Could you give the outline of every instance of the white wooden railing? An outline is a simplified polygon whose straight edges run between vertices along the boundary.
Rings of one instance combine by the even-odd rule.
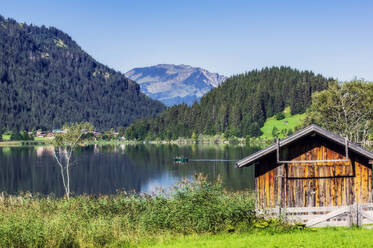
[[[346,226],[357,225],[357,226],[373,224],[373,203],[367,203],[363,204],[356,204],[348,206],[315,207],[306,207],[284,208],[263,209],[257,210],[257,213],[266,217],[279,217],[283,218],[287,221],[294,223],[302,223],[309,227],[341,226]]]

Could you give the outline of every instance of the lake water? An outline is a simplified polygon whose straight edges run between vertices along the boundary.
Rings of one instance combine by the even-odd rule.
[[[110,194],[120,190],[150,193],[156,192],[161,188],[166,189],[171,187],[184,178],[192,179],[195,172],[208,175],[209,180],[215,180],[220,175],[227,190],[247,190],[254,189],[254,172],[253,168],[234,169],[234,162],[191,162],[183,164],[175,164],[173,160],[175,156],[183,155],[191,159],[226,159],[233,160],[243,158],[259,149],[235,146],[199,145],[188,146],[166,145],[147,145],[90,146],[76,152],[73,159],[75,163],[71,170],[71,190],[76,194]],[[58,165],[54,159],[51,148],[45,147],[0,147],[0,191],[6,192],[10,194],[16,194],[20,192],[35,192],[60,196],[64,194]]]

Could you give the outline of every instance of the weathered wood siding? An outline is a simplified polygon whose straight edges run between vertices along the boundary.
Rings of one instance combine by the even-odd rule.
[[[277,206],[286,207],[302,207],[343,206],[350,205],[355,202],[360,203],[372,202],[371,181],[371,167],[367,161],[355,154],[350,154],[350,162],[344,162],[310,163],[286,164],[277,164],[276,154],[272,154],[261,159],[255,168],[255,177],[257,200],[258,208],[273,208]],[[285,148],[281,148],[280,160],[322,160],[341,159],[345,158],[344,147],[335,144],[317,136],[308,136]]]

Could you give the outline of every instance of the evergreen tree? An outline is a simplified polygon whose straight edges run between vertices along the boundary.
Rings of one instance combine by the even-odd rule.
[[[275,117],[276,117],[276,120],[281,120],[285,118],[285,116],[283,112],[278,112]]]

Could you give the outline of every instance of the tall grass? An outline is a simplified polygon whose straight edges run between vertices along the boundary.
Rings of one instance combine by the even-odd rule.
[[[33,196],[26,194],[19,196],[0,196],[0,247],[132,247],[140,243],[153,242],[160,239],[177,235],[239,231],[257,227],[259,221],[254,212],[254,200],[251,194],[247,192],[234,193],[225,191],[220,182],[210,183],[204,178],[200,176],[193,182],[182,182],[170,192],[162,194],[152,195],[119,193],[115,195],[91,196],[79,196],[73,197],[68,200],[62,198],[44,197]]]

